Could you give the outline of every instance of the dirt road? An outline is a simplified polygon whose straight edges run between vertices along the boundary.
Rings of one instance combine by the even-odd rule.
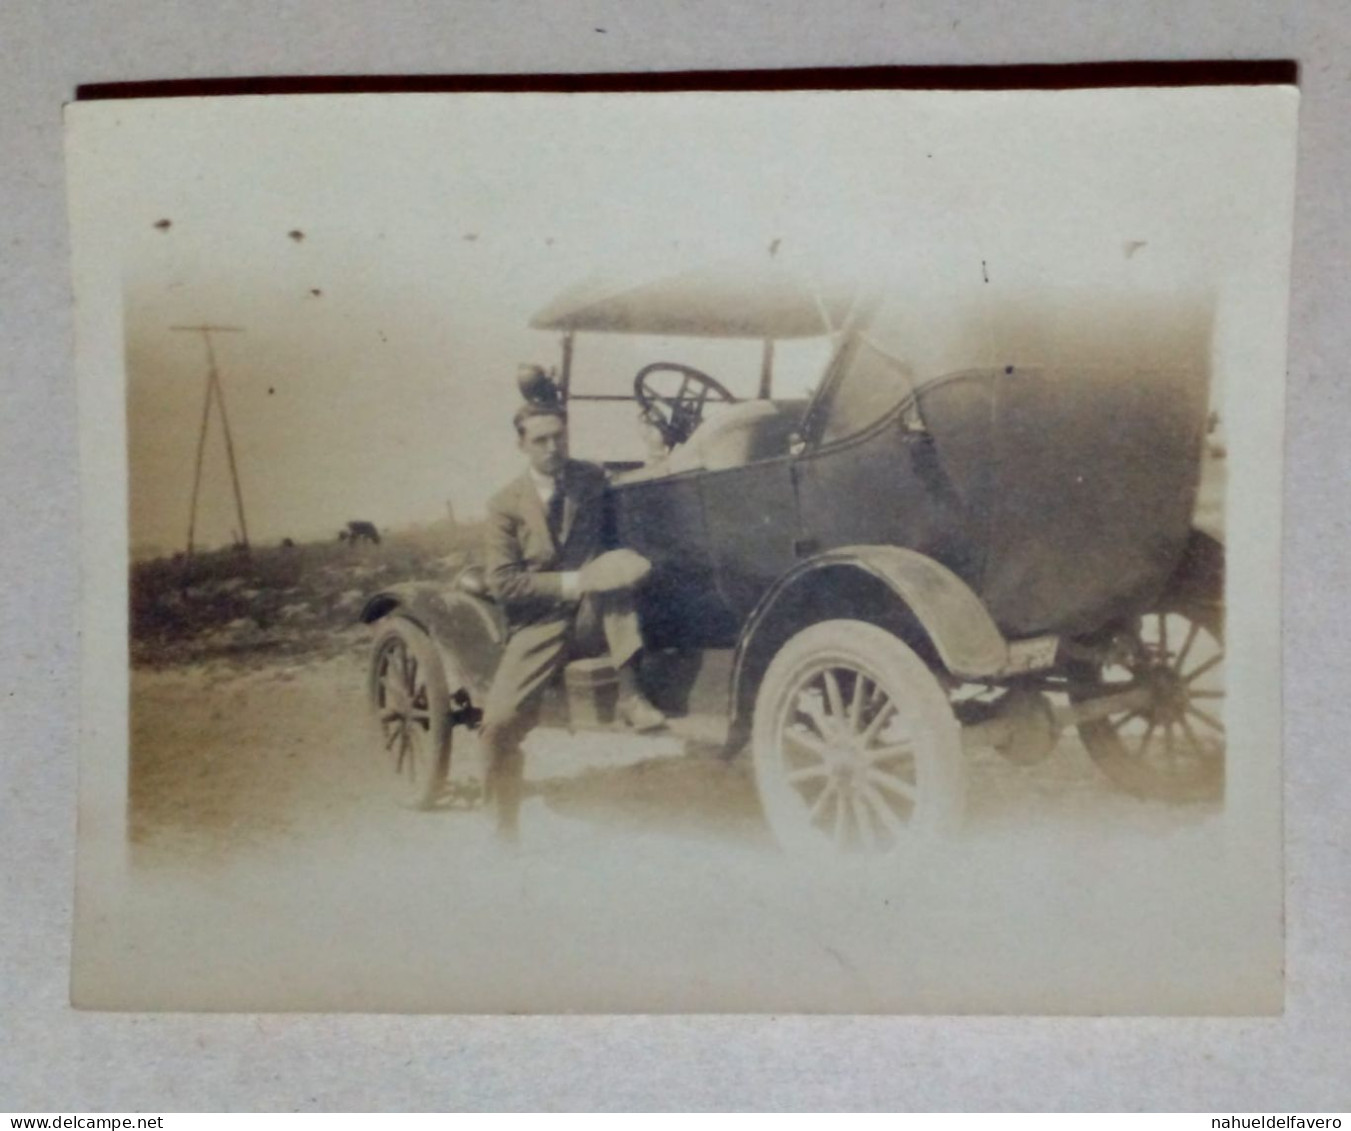
[[[371,822],[443,835],[481,821],[465,812],[417,814],[400,809],[386,796],[383,770],[365,704],[366,632],[350,632],[338,656],[256,661],[251,665],[195,664],[133,673],[132,835],[140,858],[210,856],[321,837]],[[718,838],[771,850],[744,759],[729,762],[707,753],[686,753],[677,739],[539,731],[530,739],[527,764],[534,800],[530,806],[618,840],[643,832]],[[968,826],[972,833],[1003,826],[1077,826],[1085,822],[1146,831],[1185,826],[1197,820],[1197,811],[1149,805],[1118,795],[1092,766],[1077,739],[1068,734],[1050,759],[1030,769],[1009,765],[990,752],[972,758]]]
[[[498,852],[483,812],[404,810],[390,800],[365,705],[366,634],[354,629],[325,657],[201,663],[133,672],[132,866],[76,979],[87,1003],[120,1007],[510,1011],[826,1010],[1204,1012],[1225,1001],[1236,979],[1263,978],[1279,957],[1246,946],[1259,933],[1250,917],[1252,869],[1227,854],[1219,810],[1143,803],[1114,792],[1071,737],[1037,767],[1013,767],[992,753],[972,756],[967,824],[959,837],[904,867],[873,871],[808,870],[781,855],[767,834],[744,762],[684,751],[675,739],[535,732],[528,746],[529,783],[520,853]]]

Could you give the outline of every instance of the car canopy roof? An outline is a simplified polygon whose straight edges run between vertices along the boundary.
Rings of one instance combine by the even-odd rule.
[[[824,336],[840,329],[849,311],[852,295],[842,290],[816,287],[784,268],[775,266],[751,271],[725,267],[700,269],[653,282],[619,285],[592,280],[568,290],[534,316],[529,324],[535,329],[714,338],[785,339]]]

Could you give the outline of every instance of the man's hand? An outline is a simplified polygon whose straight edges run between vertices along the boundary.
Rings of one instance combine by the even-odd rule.
[[[578,588],[581,593],[597,593],[617,591],[633,588],[640,584],[652,570],[651,562],[633,550],[621,548],[603,553],[582,567],[578,573]]]

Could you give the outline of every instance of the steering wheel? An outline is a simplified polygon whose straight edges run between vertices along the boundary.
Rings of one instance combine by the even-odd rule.
[[[636,375],[634,385],[635,396],[644,416],[661,434],[669,448],[687,441],[701,422],[708,400],[732,402],[736,400],[732,393],[716,380],[698,369],[677,363],[656,362],[643,367]],[[672,380],[658,381],[658,374],[674,374]],[[663,387],[675,389],[666,392]]]

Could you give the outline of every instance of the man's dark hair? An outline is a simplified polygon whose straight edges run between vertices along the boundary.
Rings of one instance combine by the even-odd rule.
[[[525,424],[528,419],[536,417],[555,417],[566,424],[567,414],[562,405],[556,404],[525,403],[514,413],[513,422],[518,438],[523,438],[525,433]]]

